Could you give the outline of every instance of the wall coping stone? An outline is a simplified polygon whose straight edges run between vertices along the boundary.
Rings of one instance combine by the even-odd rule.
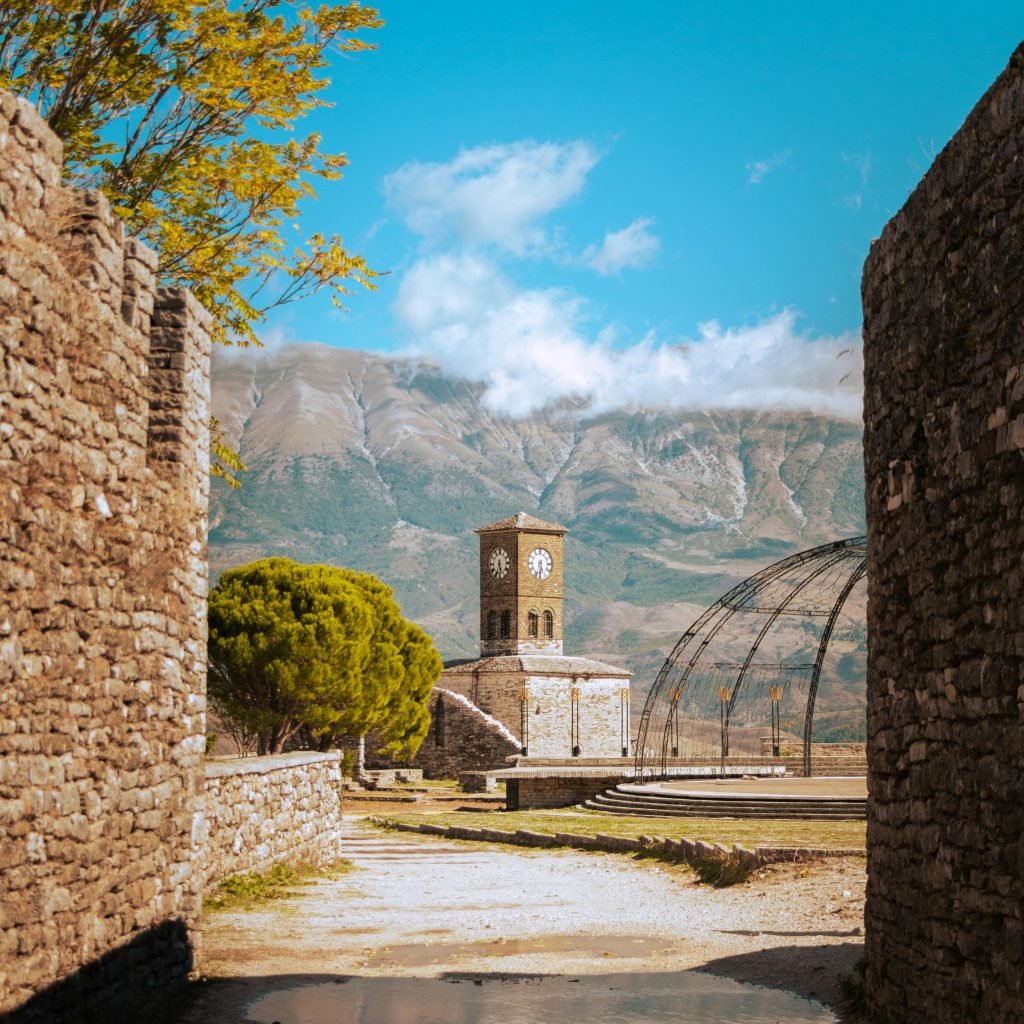
[[[521,829],[511,831],[420,823],[408,823],[370,815],[368,821],[380,828],[466,841],[481,841],[531,847],[565,847],[612,853],[634,853],[644,850],[680,858],[688,863],[694,860],[710,860],[723,861],[737,855],[749,870],[770,864],[867,857],[863,847],[810,847],[758,846],[753,851],[736,842],[730,850],[721,843],[710,844],[702,841],[683,838],[673,839],[657,836],[624,837],[600,833],[593,835],[569,833],[541,833]]]
[[[341,761],[341,751],[320,752],[310,751],[297,751],[282,754],[213,760],[209,759],[205,762],[204,771],[206,779],[229,777],[254,774],[264,775],[276,771],[294,768],[299,766]]]
[[[613,765],[597,766],[553,766],[517,767],[488,771],[487,775],[499,780],[537,778],[602,778],[631,779],[636,777],[636,768],[631,764],[617,769]],[[726,776],[756,775],[761,776],[781,776],[786,773],[782,766],[748,765],[738,765],[726,767]],[[673,777],[685,780],[687,778],[702,779],[708,777],[719,777],[719,769],[670,769],[666,772]]]

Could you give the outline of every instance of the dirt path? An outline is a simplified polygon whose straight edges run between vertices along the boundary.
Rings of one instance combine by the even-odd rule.
[[[723,891],[697,885],[687,870],[614,855],[504,847],[438,840],[402,833],[385,833],[350,819],[345,854],[358,869],[335,880],[320,880],[296,897],[251,912],[220,912],[207,915],[204,933],[204,967],[210,978],[237,979],[208,986],[181,1024],[251,1020],[242,1008],[267,992],[305,979],[409,977],[647,974],[701,967],[719,976],[779,988],[834,1003],[839,977],[850,973],[862,950],[863,861],[808,869],[786,867]]]

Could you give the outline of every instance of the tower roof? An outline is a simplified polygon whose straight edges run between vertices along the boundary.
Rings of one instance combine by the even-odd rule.
[[[558,524],[546,522],[521,511],[514,515],[485,526],[476,529],[475,533],[501,532],[518,529],[561,534],[568,533],[567,528]]]

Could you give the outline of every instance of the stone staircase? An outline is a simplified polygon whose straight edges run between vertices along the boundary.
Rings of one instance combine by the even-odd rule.
[[[655,791],[653,787],[621,784],[583,802],[582,807],[607,814],[658,817],[738,818],[773,819],[834,820],[864,819],[866,815],[866,797],[786,796],[767,794],[759,796],[694,793],[667,790]]]

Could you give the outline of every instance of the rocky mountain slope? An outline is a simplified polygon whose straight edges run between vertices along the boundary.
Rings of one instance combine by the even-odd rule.
[[[373,572],[392,586],[406,613],[431,631],[445,659],[477,653],[477,539],[472,529],[520,510],[567,525],[567,648],[633,667],[644,690],[677,638],[703,607],[747,575],[784,554],[864,530],[862,459],[859,424],[781,412],[622,411],[593,417],[567,402],[520,421],[504,420],[483,406],[479,386],[445,376],[432,365],[305,343],[270,352],[218,352],[213,377],[214,411],[249,467],[240,490],[214,486],[210,549],[213,572],[271,554],[346,565]],[[855,649],[864,599],[854,597],[846,630]],[[855,665],[840,675],[860,674]]]

